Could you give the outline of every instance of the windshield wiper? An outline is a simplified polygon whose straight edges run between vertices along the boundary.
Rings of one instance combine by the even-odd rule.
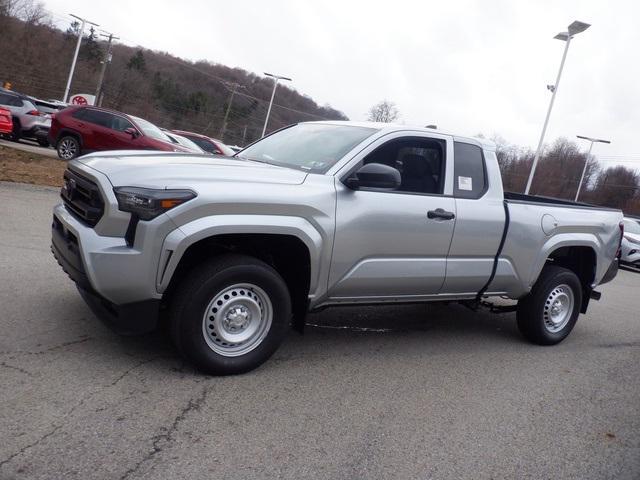
[[[241,158],[239,159],[255,162],[259,163],[263,163],[270,164],[267,161],[254,158],[251,157],[241,156],[236,155],[236,158]]]

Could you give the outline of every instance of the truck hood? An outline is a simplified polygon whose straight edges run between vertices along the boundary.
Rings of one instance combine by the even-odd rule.
[[[114,186],[140,186],[156,188],[163,188],[179,186],[188,186],[209,181],[215,182],[220,181],[251,183],[302,184],[308,174],[302,171],[225,156],[174,153],[129,151],[112,151],[90,154],[73,160],[106,175]]]

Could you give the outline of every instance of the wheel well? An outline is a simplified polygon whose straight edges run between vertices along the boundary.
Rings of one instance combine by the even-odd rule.
[[[62,129],[59,133],[56,139],[55,145],[57,149],[57,145],[60,140],[61,139],[66,136],[70,136],[76,138],[81,148],[82,148],[83,144],[81,135],[74,131],[70,130]]]
[[[170,299],[173,292],[182,279],[192,268],[213,256],[228,253],[236,253],[248,255],[259,259],[272,266],[282,277],[287,285],[291,296],[294,319],[303,318],[307,310],[311,268],[309,251],[306,245],[298,238],[292,235],[270,234],[223,234],[201,240],[190,246],[183,255],[163,296],[165,300]]]
[[[595,278],[596,268],[596,253],[591,247],[583,246],[569,246],[567,247],[562,247],[552,252],[547,259],[547,263],[551,263],[568,269],[574,272],[579,279],[583,290],[583,295],[581,312],[585,314],[591,294],[591,286]]]

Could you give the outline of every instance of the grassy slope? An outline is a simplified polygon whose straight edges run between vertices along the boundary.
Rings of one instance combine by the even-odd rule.
[[[7,147],[0,145],[0,180],[4,181],[19,182],[40,185],[61,186],[63,173],[66,167],[66,162],[56,159]]]

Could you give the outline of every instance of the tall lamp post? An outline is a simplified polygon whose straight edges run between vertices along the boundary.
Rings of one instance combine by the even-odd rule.
[[[76,46],[73,59],[70,70],[64,94],[62,101],[66,103],[68,99],[69,92],[78,56],[81,43],[83,36],[85,26],[87,23],[91,25],[98,26],[99,25],[83,18],[77,16],[73,14],[69,15],[73,17],[80,21],[81,25]]]
[[[280,80],[292,81],[293,79],[282,76],[272,74],[264,72],[265,75],[274,78],[274,84],[272,93],[263,129],[262,136],[263,138],[265,135],[273,102],[278,82]]]
[[[612,143],[608,140],[599,139],[583,136],[577,135],[577,138],[589,141],[590,142],[590,146],[588,151],[580,180],[574,202],[577,202],[579,197],[582,185],[590,157],[591,153],[594,143],[603,143],[608,144]]]
[[[589,28],[590,24],[584,23],[579,21],[575,21],[568,26],[568,31],[558,33],[554,38],[566,42],[564,51],[557,76],[555,84],[547,87],[552,93],[551,99],[549,105],[538,145],[525,190],[525,194],[529,193],[532,182],[540,156],[548,123],[558,88],[569,46],[572,39],[576,34],[580,33]]]

